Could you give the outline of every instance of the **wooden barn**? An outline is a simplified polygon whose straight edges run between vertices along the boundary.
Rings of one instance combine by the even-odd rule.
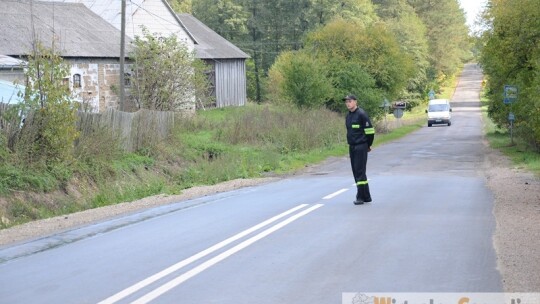
[[[249,55],[215,32],[193,16],[189,14],[178,14],[180,19],[195,40],[195,46],[196,56],[200,59],[205,61],[211,68],[209,75],[213,88],[213,96],[215,97],[216,107],[237,106],[245,105],[247,100],[246,75],[246,67],[245,62]]]

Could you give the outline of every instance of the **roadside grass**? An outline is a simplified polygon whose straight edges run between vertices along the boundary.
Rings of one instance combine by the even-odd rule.
[[[540,154],[537,152],[531,149],[529,145],[518,137],[514,137],[512,142],[510,133],[508,129],[501,129],[496,126],[487,115],[487,106],[483,106],[482,111],[484,123],[484,131],[490,146],[491,147],[500,151],[511,159],[512,163],[518,168],[528,170],[540,178]]]
[[[514,165],[518,168],[527,170],[533,173],[535,176],[540,177],[540,154],[536,151],[532,150],[529,145],[518,137],[511,138],[509,129],[503,128],[499,128],[488,116],[488,111],[487,100],[485,89],[481,93],[482,113],[484,124],[484,132],[490,146],[491,147],[500,151],[510,159]]]

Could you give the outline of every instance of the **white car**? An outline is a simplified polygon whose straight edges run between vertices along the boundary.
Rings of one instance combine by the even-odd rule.
[[[451,115],[452,109],[450,103],[448,99],[434,99],[429,101],[428,105],[428,109],[426,111],[427,115],[428,127],[430,127],[434,124],[447,124],[449,127],[451,124]]]

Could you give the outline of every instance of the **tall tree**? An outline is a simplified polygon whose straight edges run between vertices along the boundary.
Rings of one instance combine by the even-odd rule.
[[[464,11],[459,6],[458,0],[408,0],[408,2],[415,10],[426,26],[429,46],[429,58],[431,69],[429,78],[443,80],[448,76],[454,74],[461,65],[463,60],[470,57],[470,50],[468,36],[468,30]]]
[[[421,101],[424,97],[428,82],[427,75],[427,71],[429,67],[429,60],[428,62],[429,51],[425,25],[415,12],[413,7],[408,4],[406,0],[374,0],[373,2],[376,6],[377,13],[395,35],[403,52],[412,56],[414,65],[414,76],[409,79],[407,88],[399,98],[408,101],[409,105],[413,106]]]
[[[174,11],[178,13],[191,13],[192,11],[192,0],[170,0],[170,2],[169,2]]]
[[[527,140],[536,150],[540,152],[540,101],[537,96],[540,89],[540,7],[537,0],[490,0],[483,17],[486,30],[482,36],[484,46],[481,52],[481,64],[488,79],[489,115],[500,127],[507,126],[507,118],[510,111],[515,113],[516,120],[515,127],[516,134]],[[513,85],[519,87],[518,100],[515,104],[507,105],[503,104],[504,85]]]
[[[206,24],[247,52],[251,55],[254,76],[249,78],[256,80],[255,91],[255,96],[249,96],[260,102],[263,98],[263,92],[262,79],[266,77],[267,71],[281,52],[289,50],[299,50],[302,46],[302,40],[306,33],[319,27],[339,16],[367,25],[373,23],[377,18],[371,0],[345,0],[336,2],[325,0],[273,0],[269,1],[251,0],[218,0],[216,6],[216,1],[208,0],[193,0],[194,15]]]
[[[241,41],[248,32],[247,28],[247,24],[249,16],[249,11],[236,0],[194,0],[192,6],[194,16],[196,17],[209,27],[225,38],[230,40]]]

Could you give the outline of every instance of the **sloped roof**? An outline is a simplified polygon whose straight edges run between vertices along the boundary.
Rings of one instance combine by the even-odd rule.
[[[3,55],[0,55],[0,69],[5,68],[21,68],[26,65],[26,62],[22,60],[7,56]]]
[[[46,47],[51,47],[53,38],[55,36],[55,48],[64,57],[85,57],[118,58],[120,53],[120,31],[97,15],[82,4],[18,0],[16,1],[0,1],[0,9],[2,16],[0,23],[0,54],[11,56],[25,55],[29,54],[32,47],[32,23],[34,27],[35,36]],[[131,39],[126,36],[126,54],[128,53]]]
[[[137,36],[142,36],[141,25],[146,27],[152,33],[159,33],[166,36],[173,34],[180,38],[191,48],[196,41],[173,10],[167,0],[130,0],[125,3],[126,7],[125,24],[126,35],[134,39]],[[119,30],[121,29],[121,9],[120,0],[41,0],[43,1],[73,3],[81,3]]]
[[[193,16],[192,15],[183,13],[178,15],[180,19],[185,26],[194,37],[197,42],[195,46],[197,57],[201,59],[228,59],[247,58],[251,57],[236,46],[218,34]]]

